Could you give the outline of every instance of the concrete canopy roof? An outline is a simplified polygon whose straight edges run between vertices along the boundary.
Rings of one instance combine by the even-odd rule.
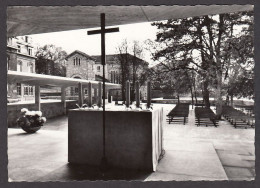
[[[226,13],[253,10],[253,5],[210,5],[180,6],[174,5],[176,6],[9,6],[7,9],[7,37],[53,32],[72,30],[79,29],[84,29],[100,27],[100,13],[106,13],[106,26],[110,26],[127,24],[143,22],[147,22],[188,17]]]
[[[7,77],[8,83],[21,83],[33,85],[48,86],[63,87],[78,86],[78,83],[81,82],[83,87],[87,87],[89,83],[92,83],[92,88],[97,88],[99,83],[98,81],[88,80],[79,79],[56,76],[46,75],[41,74],[29,73],[13,71],[8,71]],[[121,88],[121,85],[119,84],[105,83],[106,87],[106,89],[112,89]]]

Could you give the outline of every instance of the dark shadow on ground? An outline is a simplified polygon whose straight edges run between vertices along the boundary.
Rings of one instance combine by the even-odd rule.
[[[87,180],[92,181],[101,180],[105,181],[112,180],[124,180],[128,181],[135,180],[142,181],[146,179],[152,172],[127,169],[109,168],[106,172],[102,172],[98,166],[81,165],[77,164],[77,165],[69,163],[65,165],[43,177],[38,179],[37,181],[82,181]]]
[[[29,136],[33,134],[37,134],[37,131],[36,133],[32,133],[22,132],[23,133],[11,134],[13,135],[8,135],[9,139],[10,137],[21,136]],[[21,128],[20,127],[20,129],[21,129]]]

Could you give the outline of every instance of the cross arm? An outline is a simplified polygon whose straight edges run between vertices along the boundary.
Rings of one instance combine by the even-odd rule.
[[[113,28],[105,29],[104,33],[110,33],[115,32],[119,32],[119,28],[117,27],[118,28]],[[92,30],[87,32],[89,36],[90,35],[98,34],[102,33],[102,30]]]

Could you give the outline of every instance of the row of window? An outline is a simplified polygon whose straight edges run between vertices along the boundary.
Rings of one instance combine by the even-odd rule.
[[[32,56],[33,55],[32,52],[32,48],[29,48],[28,46],[28,55]],[[21,46],[19,45],[17,45],[18,50],[16,51],[19,53],[21,53]]]
[[[22,64],[23,65],[22,61],[18,61],[17,64],[17,70],[18,72],[22,72],[23,71],[22,68],[23,70],[22,66],[23,68]],[[33,73],[33,63],[27,63],[28,68],[29,67],[28,71],[31,73]]]
[[[81,62],[81,58],[76,57],[76,58],[73,59],[74,66],[80,66]],[[100,66],[97,66],[97,72],[100,72],[101,68]],[[94,70],[93,65],[92,66],[92,70]]]
[[[71,95],[78,95],[79,91],[78,87],[71,87]],[[86,89],[84,89],[84,92],[86,96],[88,94],[88,90]]]
[[[119,83],[119,75],[117,71],[111,71],[111,82],[114,83]]]
[[[74,66],[80,66],[81,62],[81,58],[75,57],[73,60]],[[100,66],[97,66],[97,72],[100,72],[101,68]],[[92,66],[92,71],[93,69],[93,64]]]
[[[80,66],[80,63],[81,59],[77,57],[73,59],[74,63],[74,66]]]
[[[28,85],[24,85],[26,86],[23,86],[23,91],[24,91],[23,95],[26,96],[33,96],[34,94],[34,90],[33,86]],[[19,83],[17,83],[17,95],[22,96],[22,91],[21,84]]]

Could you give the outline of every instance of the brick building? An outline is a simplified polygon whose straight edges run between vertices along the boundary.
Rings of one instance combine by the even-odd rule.
[[[20,37],[14,37],[8,38],[7,45],[7,66],[8,70],[22,72],[35,73],[35,61],[36,59],[34,49],[31,38],[27,36],[22,36]],[[101,63],[101,56],[92,56],[80,51],[76,50],[70,54],[66,58],[66,77],[72,78],[76,78],[80,79],[102,81],[103,79],[103,67]],[[29,85],[18,83],[7,83],[8,101],[11,102],[31,100],[35,99],[34,87]],[[120,64],[118,60],[120,54],[115,54],[106,56],[105,75],[106,82],[120,84],[122,83],[121,76],[121,68]],[[48,96],[49,98],[53,95],[55,96],[60,93],[60,88],[53,87],[55,88],[42,88],[42,97]],[[71,87],[66,90],[66,95],[70,97],[77,96],[78,94],[78,87]],[[114,89],[109,92],[113,97],[117,97],[121,101],[121,89]],[[145,96],[145,91],[144,87],[141,87],[141,96]],[[144,65],[148,67],[148,63],[142,60],[141,61],[145,63]],[[87,97],[87,90],[85,90],[85,94]],[[126,55],[133,57],[132,55],[128,54]],[[47,93],[51,93],[51,95]]]
[[[66,63],[66,77],[73,78],[89,80],[95,80],[94,68],[95,63],[95,59],[88,55],[83,52],[77,50],[73,52],[66,57],[67,62]],[[69,96],[73,96],[78,95],[78,88],[76,87],[69,87],[71,88],[66,90],[68,91],[65,93]],[[87,90],[84,91],[87,92]]]
[[[78,50],[76,50],[70,54],[66,58],[67,62],[66,63],[66,77],[83,79],[90,80],[102,81],[103,77],[103,67],[101,63],[101,56],[91,56],[85,53]],[[106,82],[120,84],[122,83],[121,72],[121,67],[119,61],[119,54],[114,54],[110,55],[106,55],[105,76]],[[143,63],[142,68],[148,68],[148,63],[140,59],[129,54],[123,54],[129,56],[129,62],[135,58],[137,63]],[[120,96],[122,91],[119,89],[114,89],[110,91],[110,95],[119,99],[122,100]],[[78,94],[78,87],[72,87],[67,91],[67,95],[73,96]],[[140,88],[141,92],[141,97],[146,95],[145,85]],[[131,73],[132,69],[130,65],[129,75],[133,74]],[[136,72],[139,74],[141,69]],[[84,92],[87,94],[87,91]]]
[[[28,36],[22,36],[18,37],[13,37],[7,38],[7,70],[22,72],[35,73],[35,59],[36,59],[33,45],[32,44],[32,39]],[[22,100],[30,100],[34,99],[34,87],[32,86],[19,83],[8,83],[7,86],[7,94],[8,100],[9,102]]]

